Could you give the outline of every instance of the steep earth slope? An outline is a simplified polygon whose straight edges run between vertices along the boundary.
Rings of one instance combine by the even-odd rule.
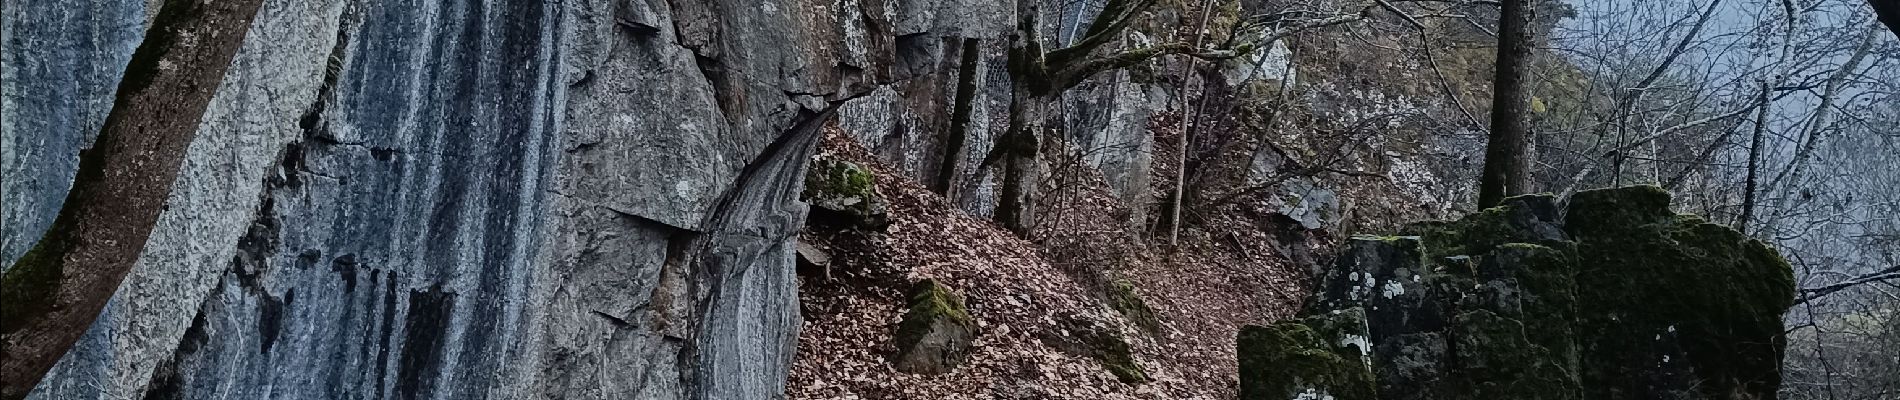
[[[1115,233],[1090,238],[1085,252],[1128,254],[1126,259],[1069,253],[1019,238],[983,218],[965,213],[907,176],[903,169],[888,164],[841,130],[828,136],[817,157],[820,163],[842,160],[862,167],[887,213],[888,226],[867,227],[815,218],[800,238],[826,267],[801,272],[801,303],[806,319],[787,392],[794,399],[1222,399],[1236,396],[1234,337],[1242,325],[1266,323],[1290,316],[1305,292],[1296,263],[1267,243],[1311,244],[1306,241],[1264,236],[1271,230],[1230,225],[1244,218],[1214,222],[1211,230],[1242,233],[1214,235],[1197,229],[1188,233],[1196,245],[1171,254],[1131,241],[1112,215],[1119,205],[1099,177],[1089,188],[1093,209],[1069,209],[1073,213],[1093,213],[1090,231]],[[906,315],[906,293],[914,283],[928,279],[944,284],[961,297],[977,327],[972,349],[960,365],[941,375],[899,371],[893,359],[900,350],[892,343]],[[1113,354],[1116,347],[1124,347],[1128,358]]]
[[[172,198],[137,266],[92,330],[36,390],[33,398],[772,398],[780,395],[798,324],[790,242],[805,216],[795,191],[817,137],[817,124],[838,102],[910,76],[956,37],[991,35],[1005,18],[998,3],[946,0],[835,3],[823,1],[549,1],[269,0],[192,142]],[[0,54],[4,232],[0,260],[9,265],[52,219],[73,173],[73,161],[97,129],[149,10],[143,0],[64,2],[6,0]]]

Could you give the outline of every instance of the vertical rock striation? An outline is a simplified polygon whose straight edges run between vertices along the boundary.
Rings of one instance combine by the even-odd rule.
[[[798,326],[792,242],[806,215],[797,195],[820,128],[839,102],[913,75],[903,43],[995,33],[1001,6],[960,0],[853,1],[473,0],[269,0],[207,114],[164,214],[136,268],[92,330],[34,393],[38,399],[119,398],[622,398],[757,399],[780,397]],[[137,41],[145,7],[140,0],[49,3],[6,0],[0,71],[4,71],[5,241],[0,251],[9,265],[55,214],[78,153],[109,107],[118,72]]]

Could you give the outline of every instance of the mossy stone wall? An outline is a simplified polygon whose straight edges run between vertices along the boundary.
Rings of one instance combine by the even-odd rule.
[[[1377,399],[1534,399],[1773,398],[1780,381],[1778,367],[1784,347],[1781,316],[1793,303],[1794,288],[1789,264],[1766,245],[1727,228],[1668,210],[1669,194],[1655,187],[1641,186],[1577,193],[1566,211],[1549,195],[1521,196],[1457,221],[1412,224],[1401,236],[1354,238],[1333,268],[1324,274],[1303,320],[1244,329],[1240,336],[1242,399],[1290,399],[1287,388],[1330,379],[1340,368],[1313,360],[1351,359],[1369,346],[1369,370]],[[1368,341],[1365,346],[1340,346],[1358,340]],[[1364,319],[1334,317],[1364,313]]]

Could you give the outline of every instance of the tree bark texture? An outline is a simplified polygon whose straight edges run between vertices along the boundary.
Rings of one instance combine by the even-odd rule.
[[[55,221],[37,244],[0,278],[0,399],[22,399],[91,325],[134,264],[165,205],[176,174],[205,112],[251,25],[262,0],[170,0],[165,3],[129,63],[117,92],[117,99],[93,147],[82,153],[74,183]]]
[[[1746,235],[1756,206],[1756,194],[1758,189],[1761,149],[1767,129],[1767,120],[1770,115],[1768,104],[1770,100],[1770,88],[1767,82],[1763,82],[1757,100],[1756,116],[1750,141],[1742,206],[1740,215],[1734,227],[1739,232]]]
[[[1013,87],[1008,129],[998,141],[1003,171],[999,200],[994,217],[997,222],[1021,237],[1028,237],[1033,224],[1035,199],[1041,172],[1039,156],[1042,126],[1045,118],[1044,112],[1051,99],[1036,95],[1021,83],[1016,83]]]
[[[1527,93],[1524,77],[1530,60],[1532,39],[1529,29],[1532,18],[1531,0],[1504,0],[1501,11],[1491,124],[1479,194],[1479,208],[1486,208],[1498,205],[1506,197],[1530,192],[1530,186],[1528,125],[1526,121]]]

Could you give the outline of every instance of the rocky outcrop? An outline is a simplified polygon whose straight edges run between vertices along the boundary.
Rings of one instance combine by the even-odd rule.
[[[202,123],[169,202],[137,266],[94,327],[35,392],[34,398],[660,398],[761,399],[780,396],[798,325],[792,242],[807,212],[798,196],[820,123],[838,103],[911,75],[920,52],[904,51],[906,43],[993,34],[1007,18],[996,4],[955,0],[811,2],[544,1],[268,0]],[[42,2],[6,0],[0,63],[5,88],[0,153],[5,155],[3,263],[11,264],[56,212],[77,157],[110,105],[111,91],[144,23],[145,0]]]
[[[1325,272],[1305,319],[1243,330],[1240,341],[1243,398],[1299,398],[1304,393],[1341,398],[1414,399],[1514,398],[1527,399],[1773,398],[1779,385],[1779,363],[1783,350],[1781,314],[1793,304],[1794,292],[1789,265],[1771,249],[1728,228],[1669,211],[1669,194],[1651,186],[1579,192],[1564,214],[1550,196],[1524,196],[1454,222],[1423,223],[1408,227],[1408,236],[1355,238],[1333,268]],[[1286,367],[1287,363],[1249,360],[1299,360],[1301,367]],[[1365,393],[1362,384],[1376,385],[1375,393]]]

